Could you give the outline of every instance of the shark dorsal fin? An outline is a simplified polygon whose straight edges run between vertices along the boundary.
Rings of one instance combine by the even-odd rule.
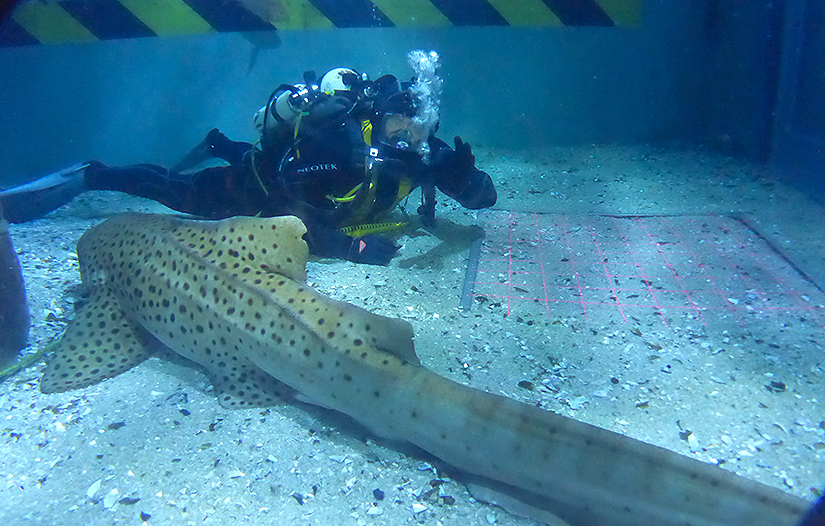
[[[371,312],[351,304],[336,301],[349,320],[357,320],[361,327],[367,327],[371,329],[365,332],[367,336],[367,343],[376,348],[397,356],[414,365],[421,365],[420,360],[415,351],[414,344],[414,333],[412,325],[403,319],[385,317]]]

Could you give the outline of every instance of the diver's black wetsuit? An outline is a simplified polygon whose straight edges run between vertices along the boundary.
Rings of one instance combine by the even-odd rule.
[[[265,123],[260,149],[248,143],[231,141],[217,130],[212,130],[204,141],[172,170],[150,163],[114,168],[95,161],[50,174],[35,181],[0,192],[0,201],[10,222],[19,223],[34,220],[58,208],[85,190],[112,190],[152,199],[178,211],[213,219],[242,215],[261,216],[297,215],[307,225],[306,241],[314,254],[373,264],[387,264],[399,248],[388,238],[372,234],[352,238],[340,229],[378,222],[415,188],[420,186],[427,198],[418,211],[425,223],[434,219],[435,187],[470,209],[491,207],[497,199],[491,177],[477,168],[470,147],[456,137],[454,150],[432,135],[427,139],[429,158],[425,163],[419,153],[405,149],[403,140],[394,135],[395,148],[376,139],[372,125],[391,113],[396,121],[400,111],[410,120],[413,107],[405,99],[409,93],[400,91],[387,97],[377,111],[375,103],[361,108],[359,100],[346,95],[319,95],[299,119],[268,128]],[[224,159],[229,165],[208,168],[193,174],[179,173],[210,157]]]
[[[214,219],[240,215],[259,216],[298,215],[308,227],[306,238],[312,252],[318,255],[376,264],[386,264],[398,248],[390,241],[380,236],[370,235],[355,239],[341,232],[341,227],[377,221],[394,207],[400,197],[419,186],[435,186],[467,208],[478,209],[492,206],[496,200],[496,191],[489,175],[476,168],[469,147],[456,138],[456,151],[439,139],[430,136],[431,161],[425,164],[417,154],[388,148],[375,150],[370,157],[359,120],[345,115],[350,103],[342,97],[331,97],[326,107],[314,112],[303,125],[306,132],[297,144],[264,146],[263,151],[248,143],[231,141],[216,130],[211,131],[206,141],[212,156],[227,161],[230,165],[208,168],[190,175],[176,174],[158,165],[144,164],[113,168],[94,162],[86,171],[83,184],[87,189],[119,191],[155,200],[175,210]],[[374,192],[353,192],[358,187],[374,187]]]

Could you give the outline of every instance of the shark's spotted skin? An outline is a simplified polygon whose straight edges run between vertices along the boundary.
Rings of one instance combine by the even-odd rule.
[[[41,391],[46,392],[57,392],[84,387],[121,373],[142,362],[149,354],[146,345],[146,336],[127,319],[115,296],[107,289],[95,289],[88,303],[76,317],[63,336],[41,381]]]
[[[277,270],[279,279],[288,276],[304,280],[307,251],[301,236],[305,230],[300,220],[282,222],[281,228],[274,224],[259,227],[253,232],[235,227],[232,220],[196,224],[172,217],[125,214],[93,228],[77,245],[83,281],[92,288],[93,299],[79,314],[67,331],[45,373],[41,386],[42,392],[55,392],[89,385],[118,374],[142,361],[147,354],[134,335],[132,323],[146,330],[182,355],[204,366],[211,377],[223,406],[272,405],[279,396],[291,394],[292,390],[258,368],[237,351],[241,342],[233,341],[222,315],[228,309],[231,286],[224,288],[222,284],[233,276],[253,273],[259,276]],[[241,307],[236,316],[245,317]],[[92,364],[101,358],[100,368]],[[214,249],[219,242],[225,248]]]
[[[792,526],[805,510],[804,500],[692,459],[516,401],[460,385],[421,367],[414,351],[411,325],[401,320],[385,318],[323,296],[304,284],[307,251],[303,224],[296,218],[238,218],[216,222],[188,221],[172,217],[131,214],[116,217],[88,231],[77,245],[83,280],[93,291],[93,302],[76,318],[48,367],[40,388],[47,392],[79,387],[116,374],[145,357],[135,348],[142,329],[178,353],[203,365],[214,381],[223,405],[269,404],[283,391],[298,391],[305,399],[347,414],[378,435],[409,442],[463,470],[510,486],[520,497],[576,526]],[[554,516],[548,523],[564,524]]]

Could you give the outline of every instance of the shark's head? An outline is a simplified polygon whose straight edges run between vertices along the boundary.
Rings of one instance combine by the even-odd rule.
[[[216,281],[218,276],[245,278],[253,276],[279,275],[298,281],[305,280],[308,249],[302,237],[306,230],[302,222],[294,216],[262,219],[234,218],[221,221],[194,221],[159,215],[122,214],[91,229],[81,237],[77,247],[83,282],[90,290],[90,302],[76,316],[49,360],[40,387],[44,393],[59,392],[87,386],[122,373],[144,360],[154,342],[145,327],[164,325],[164,333],[180,335],[189,331],[206,330],[217,323],[198,310],[212,309],[209,317],[221,311]],[[226,357],[232,364],[225,375],[227,387],[239,399],[246,399],[249,392],[279,392],[278,386],[255,367],[236,357]],[[190,345],[194,350],[186,357],[202,363],[196,351],[210,352],[210,343],[204,339],[202,345]],[[201,307],[192,307],[190,290],[203,302]]]

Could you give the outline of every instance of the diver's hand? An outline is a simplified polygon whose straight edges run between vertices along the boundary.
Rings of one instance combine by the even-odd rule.
[[[353,262],[387,266],[396,254],[400,247],[396,245],[389,239],[378,235],[365,235],[367,236],[353,238],[347,259]]]
[[[468,209],[478,209],[492,207],[497,199],[495,187],[489,175],[475,166],[475,157],[472,153],[471,146],[459,137],[454,137],[455,149],[451,149],[440,140],[442,146],[437,152],[432,164],[433,174],[432,179],[438,189]]]
[[[475,164],[475,156],[472,154],[471,145],[464,142],[459,135],[454,138],[455,149],[451,161],[451,168],[458,173],[463,173],[473,168]]]
[[[464,142],[459,136],[454,137],[455,149],[451,149],[442,142],[443,146],[437,153],[431,166],[433,173],[432,177],[433,181],[440,190],[449,196],[455,198],[463,193],[470,183],[470,176],[475,170],[475,157],[472,153],[470,144]]]

